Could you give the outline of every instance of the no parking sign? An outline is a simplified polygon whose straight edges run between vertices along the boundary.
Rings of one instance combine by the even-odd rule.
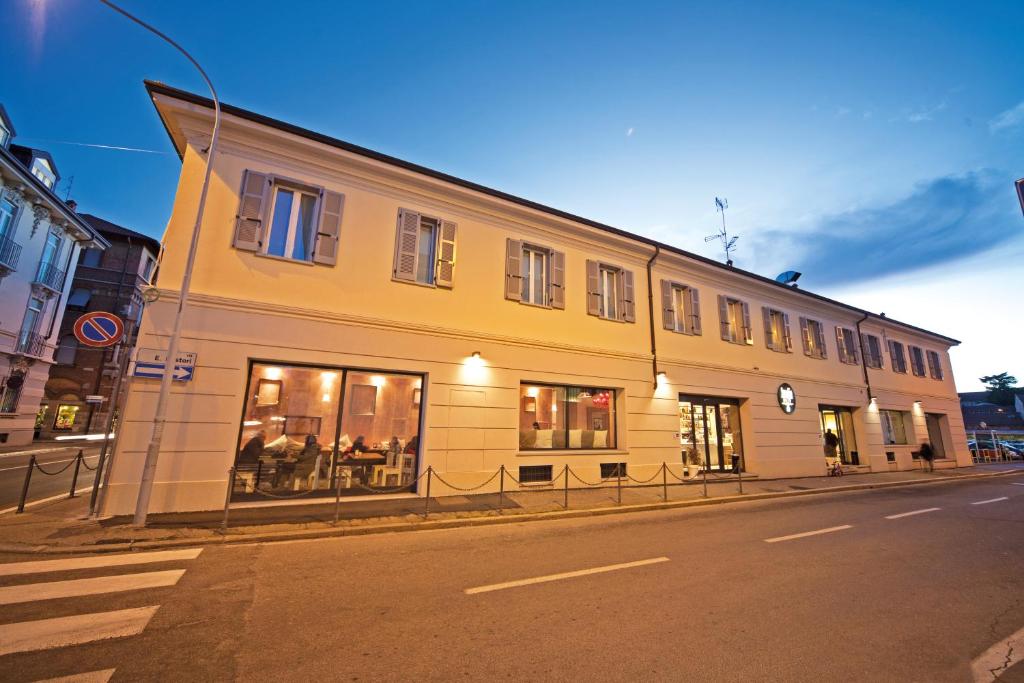
[[[83,314],[74,324],[74,333],[77,340],[82,344],[92,347],[107,347],[116,343],[122,338],[124,330],[123,323],[119,317],[111,313],[100,311]]]

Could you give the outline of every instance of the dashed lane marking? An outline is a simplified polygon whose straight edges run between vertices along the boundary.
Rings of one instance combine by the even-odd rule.
[[[784,536],[765,539],[763,540],[767,543],[775,543],[785,541],[798,539],[812,536],[830,533],[852,528],[852,525],[843,525]]]
[[[92,578],[0,587],[0,605],[14,604],[45,600],[84,596],[170,586],[174,586],[186,571],[183,569],[108,576]]]
[[[973,502],[972,501],[971,505],[983,505],[998,502],[1009,500],[1007,496],[1000,497],[981,501]]]
[[[24,622],[12,623],[0,625],[0,655],[49,649],[120,637],[133,636],[142,632],[160,606],[145,607]]]
[[[670,561],[666,556],[644,560],[598,567],[550,575],[536,577],[464,589],[466,594],[470,595],[541,583],[621,570],[655,564]]]
[[[114,673],[116,669],[107,669],[105,670],[93,671],[37,681],[36,683],[107,683]]]
[[[890,520],[922,514],[942,510],[938,507],[930,507],[932,508],[921,509],[887,516],[884,518]]]
[[[0,564],[0,576],[7,576],[44,573],[129,565],[195,559],[202,552],[201,548],[188,549],[82,557],[54,560],[47,560]]]

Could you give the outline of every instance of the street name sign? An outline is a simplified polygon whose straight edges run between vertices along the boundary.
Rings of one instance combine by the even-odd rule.
[[[87,346],[100,348],[110,346],[117,343],[122,338],[124,331],[124,325],[120,318],[112,313],[101,311],[95,311],[79,316],[74,325],[74,334],[79,343]]]
[[[133,377],[161,379],[167,368],[167,357],[165,351],[153,349],[139,348],[132,373]],[[192,352],[180,352],[175,360],[172,380],[186,382],[193,380],[197,354]]]

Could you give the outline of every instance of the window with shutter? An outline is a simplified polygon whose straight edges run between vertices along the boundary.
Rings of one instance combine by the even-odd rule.
[[[564,252],[554,251],[550,251],[551,266],[551,270],[549,301],[552,308],[561,309],[565,309],[565,256]]]
[[[602,316],[601,286],[601,275],[600,266],[597,261],[587,260],[586,264],[587,308],[588,315]]]
[[[740,308],[742,313],[743,335],[743,340],[746,345],[753,345],[753,335],[752,328],[749,305],[745,302],[740,302]]]
[[[825,337],[824,326],[820,321],[803,317],[800,318],[802,342],[805,355],[813,358],[822,359],[827,358],[827,351]]]
[[[604,318],[614,320],[619,319],[622,296],[620,290],[621,277],[618,270],[602,264],[599,268],[599,315]]]
[[[663,324],[665,328],[682,334],[697,335],[701,334],[700,327],[699,296],[696,289],[684,284],[666,280],[662,280],[662,294]]]
[[[792,352],[792,341],[789,326],[789,315],[783,312],[769,307],[762,307],[762,314],[764,322],[766,343],[767,348],[779,352]]]
[[[685,324],[680,324],[677,320],[676,312],[678,307],[677,299],[678,289],[672,282],[663,279],[661,282],[661,295],[663,322],[664,329],[680,332],[680,327],[685,328]]]
[[[859,355],[856,342],[856,334],[854,330],[836,325],[835,330],[838,353],[840,361],[847,364],[859,364]]]
[[[517,301],[522,301],[523,278],[522,267],[523,245],[521,241],[508,238],[506,242],[506,261],[504,294],[506,299]]]
[[[456,222],[423,215],[418,212],[399,208],[393,271],[393,279],[437,287],[452,288],[456,258],[457,226]]]
[[[337,256],[344,202],[344,194],[324,190],[322,208],[314,247],[313,258],[314,262],[326,265],[336,265]]]
[[[736,342],[737,340],[735,321],[732,315],[732,310],[729,299],[723,295],[718,295],[718,299],[720,322],[720,335],[723,340],[730,342]]]
[[[263,229],[263,207],[266,195],[269,188],[270,179],[268,175],[246,170],[243,175],[238,212],[237,212],[233,244],[235,248],[250,251],[258,251],[262,249]]]
[[[632,271],[626,270],[620,270],[622,284],[621,293],[620,320],[631,323],[635,322],[635,294],[634,275]]]
[[[925,377],[925,363],[923,350],[919,347],[915,346],[910,346],[909,349],[912,373],[916,376],[921,377]]]
[[[943,372],[939,354],[935,351],[928,350],[927,353],[927,358],[929,375],[932,379],[943,380]]]
[[[421,217],[419,213],[405,209],[400,209],[398,218],[393,276],[397,280],[415,281],[417,273],[417,259],[420,223]]]
[[[696,288],[688,287],[690,307],[687,312],[688,320],[690,324],[690,333],[694,335],[701,335],[702,333],[700,305],[699,292]]]
[[[888,342],[891,361],[893,371],[898,373],[905,374],[907,373],[906,361],[903,344],[894,340],[889,340]]]
[[[547,306],[550,287],[549,250],[531,245],[523,245],[521,257],[521,302],[542,306]]]
[[[722,339],[733,343],[749,345],[753,345],[753,337],[749,305],[744,301],[723,295],[719,295],[719,310]]]
[[[436,267],[435,284],[440,287],[453,288],[454,272],[456,260],[456,245],[457,223],[447,220],[441,220],[438,229],[437,263]]]
[[[880,340],[877,336],[866,333],[862,333],[861,338],[865,353],[865,362],[867,367],[879,369],[883,367],[883,359]]]

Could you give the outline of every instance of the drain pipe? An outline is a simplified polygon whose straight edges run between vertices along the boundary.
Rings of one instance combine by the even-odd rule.
[[[648,291],[649,316],[650,336],[652,359],[653,380],[655,388],[657,388],[659,371],[658,368],[654,312],[653,295],[653,286],[652,267],[654,262],[660,253],[660,246],[655,245],[655,252],[648,261],[646,267]]]
[[[865,313],[863,317],[856,322],[857,341],[861,351],[861,365],[865,384],[867,389],[868,399],[869,405],[874,397],[872,391],[866,361],[866,350],[863,341],[863,337],[860,326],[871,314]]]

